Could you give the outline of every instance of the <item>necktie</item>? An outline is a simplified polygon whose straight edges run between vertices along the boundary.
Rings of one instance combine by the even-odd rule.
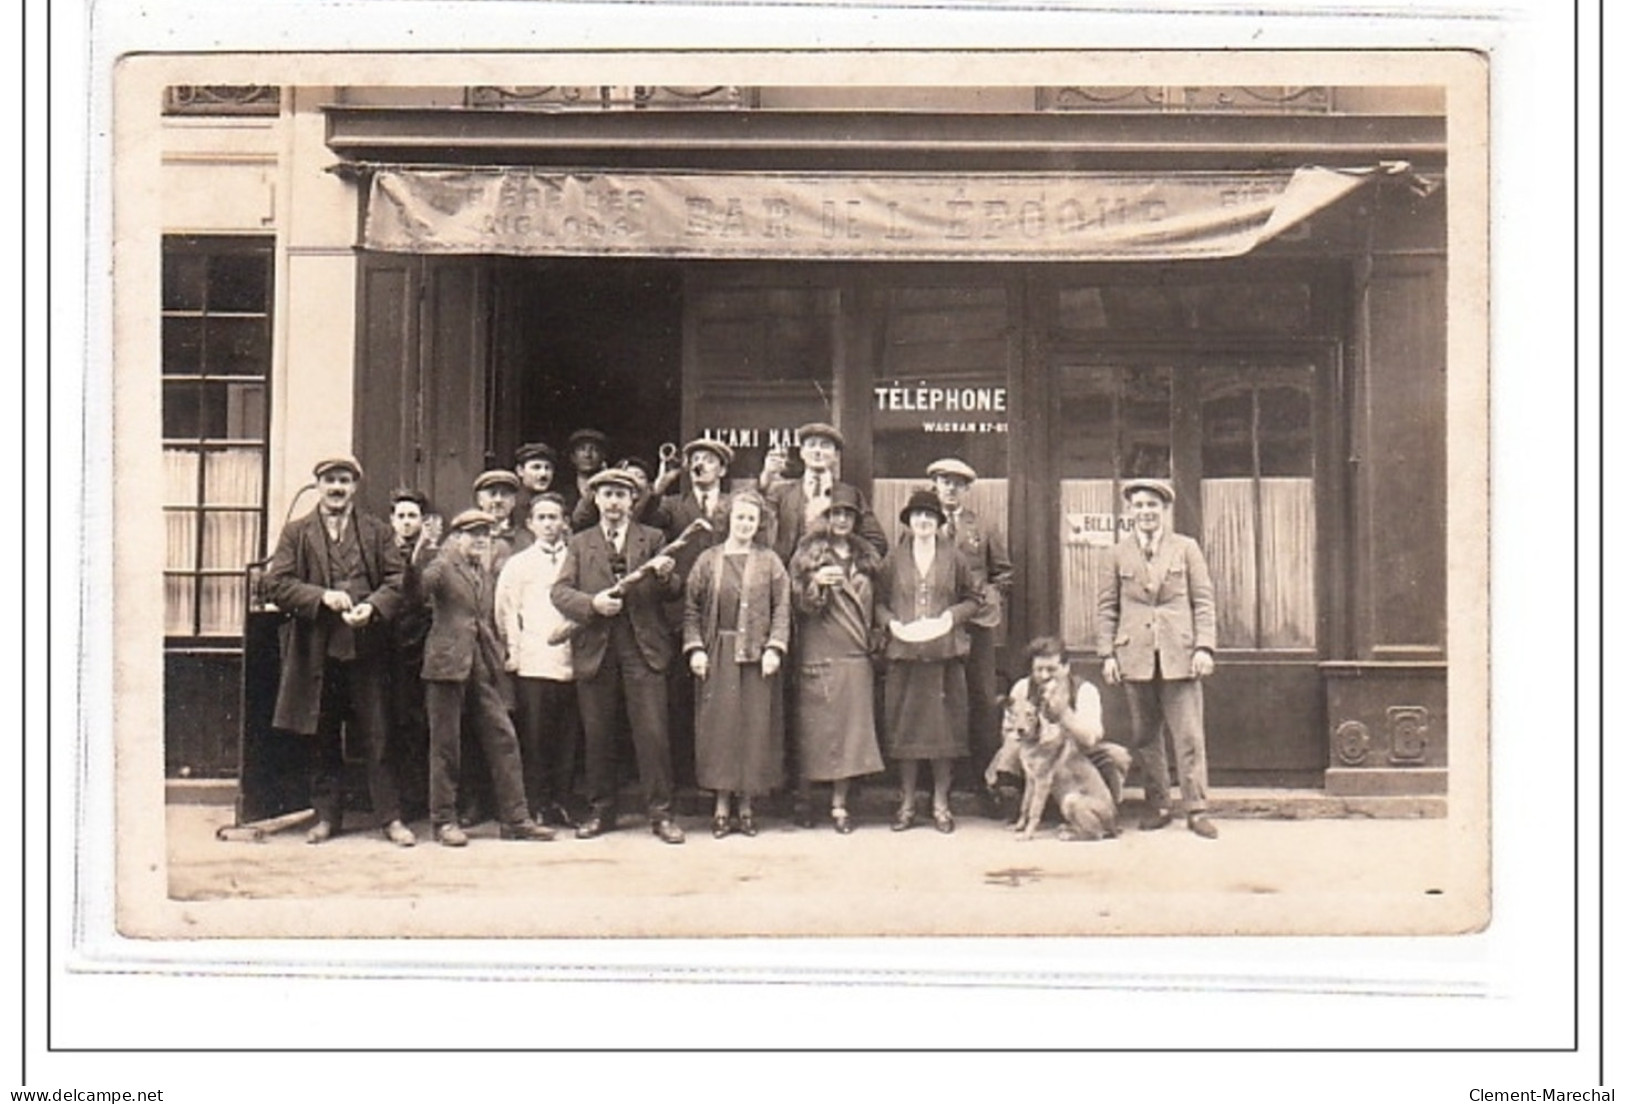
[[[945,528],[945,532],[950,541],[954,539],[956,534],[956,525],[957,511],[953,514],[949,515]]]

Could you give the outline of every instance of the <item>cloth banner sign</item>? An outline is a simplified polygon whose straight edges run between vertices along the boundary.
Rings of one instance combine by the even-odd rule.
[[[411,253],[731,258],[1066,261],[1165,260],[1232,257],[1246,253],[1378,175],[1406,171],[1402,164],[1360,169],[1306,168],[1251,172],[918,174],[881,173],[575,172],[513,167],[464,169],[377,167],[372,173],[361,245],[378,251]]]

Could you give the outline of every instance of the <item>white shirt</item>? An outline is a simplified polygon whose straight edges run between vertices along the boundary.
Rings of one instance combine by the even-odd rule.
[[[1073,708],[1079,728],[1092,735],[1083,737],[1086,746],[1092,747],[1104,737],[1100,694],[1096,687],[1089,681],[1078,679],[1074,697]],[[1028,698],[1030,694],[1030,677],[1023,677],[1012,686],[1010,693],[1011,698]]]
[[[495,604],[498,629],[520,677],[573,681],[571,643],[552,645],[547,643],[549,635],[566,620],[553,604],[550,591],[563,565],[563,543],[553,548],[557,555],[550,557],[548,547],[534,544],[511,557],[502,569],[496,585]]]

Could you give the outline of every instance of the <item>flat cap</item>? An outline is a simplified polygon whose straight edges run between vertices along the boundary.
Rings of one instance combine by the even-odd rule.
[[[449,531],[454,532],[469,531],[483,528],[488,529],[495,528],[498,523],[497,519],[488,512],[477,509],[466,509],[455,516],[449,524]]]
[[[814,422],[803,425],[797,429],[797,441],[804,441],[809,437],[816,436],[826,438],[834,442],[837,448],[844,451],[845,443],[844,438],[838,429],[828,423]]]
[[[595,492],[602,487],[612,485],[623,487],[635,495],[639,492],[639,485],[633,476],[625,469],[612,467],[604,469],[594,474],[588,481],[588,490]]]
[[[1172,504],[1175,500],[1175,494],[1172,484],[1165,480],[1153,478],[1137,478],[1126,481],[1123,486],[1122,492],[1124,499],[1128,499],[1137,491],[1148,491],[1157,495],[1163,499],[1165,503]]]
[[[313,473],[315,478],[320,478],[329,471],[341,469],[348,470],[358,480],[363,477],[363,471],[359,462],[352,456],[342,455],[322,459],[314,466]]]
[[[927,477],[935,477],[939,475],[954,476],[962,479],[969,483],[974,483],[977,478],[977,473],[967,463],[955,458],[944,458],[933,462],[926,468]]]
[[[522,444],[515,452],[515,466],[520,466],[532,459],[545,459],[556,466],[558,461],[556,452],[549,444],[538,442]]]
[[[514,472],[502,469],[484,471],[474,480],[473,488],[476,492],[482,490],[494,487],[504,487],[516,493],[520,487],[520,481]]]
[[[690,458],[694,451],[707,451],[717,456],[725,467],[733,463],[734,455],[733,449],[720,441],[711,438],[701,437],[690,441],[683,446],[682,451],[685,460]]]
[[[588,442],[596,443],[602,449],[608,449],[608,438],[604,433],[598,430],[589,428],[582,428],[572,433],[568,439],[567,448],[572,451],[577,445]]]

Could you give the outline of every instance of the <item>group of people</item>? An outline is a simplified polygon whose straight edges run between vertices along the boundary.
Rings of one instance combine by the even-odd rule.
[[[416,843],[407,822],[426,811],[438,842],[463,847],[481,808],[495,814],[502,839],[549,840],[563,827],[588,840],[617,827],[623,717],[650,831],[667,844],[685,841],[673,811],[673,736],[692,749],[695,781],[714,795],[711,834],[756,836],[760,798],[787,789],[797,824],[814,827],[813,786],[829,784],[828,819],[840,834],[855,830],[848,802],[852,781],[898,763],[902,793],[890,828],[902,832],[917,824],[922,762],[929,764],[931,825],[954,832],[948,793],[956,760],[991,761],[1000,732],[994,646],[1013,572],[1002,534],[962,505],[978,473],[956,457],[933,462],[900,512],[895,543],[857,488],[839,478],[844,439],[834,426],[813,422],[797,431],[802,472],[788,476],[789,454],[771,449],[757,478],[726,488],[733,450],[717,439],[694,439],[656,466],[632,457],[610,467],[605,435],[581,429],[566,447],[572,477],[557,479],[558,455],[546,443],[521,446],[513,470],[484,471],[472,484],[474,503],[439,529],[421,493],[396,490],[388,525],[355,510],[361,464],[342,456],[315,465],[319,507],[286,526],[266,576],[265,597],[285,613],[275,727],[313,736],[311,844],[327,841],[342,825],[340,726],[364,746],[373,812],[391,843]],[[1126,685],[1151,810],[1142,828],[1170,822],[1164,725],[1174,740],[1181,793],[1194,832],[1216,835],[1206,816],[1200,682],[1214,666],[1212,589],[1199,547],[1166,529],[1172,486],[1140,479],[1124,488],[1136,531],[1121,544],[1100,598],[1104,681]],[[578,735],[585,755],[585,808],[572,808]]]

